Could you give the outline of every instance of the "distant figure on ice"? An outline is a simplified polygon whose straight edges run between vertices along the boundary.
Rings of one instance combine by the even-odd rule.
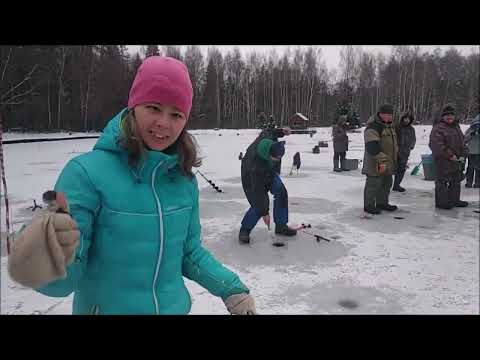
[[[461,130],[455,115],[455,109],[453,105],[447,104],[443,109],[440,116],[433,125],[430,137],[429,146],[432,151],[435,169],[436,178],[435,183],[435,207],[443,209],[451,209],[454,207],[464,207],[468,206],[468,202],[460,200],[461,184],[463,177],[463,164],[468,151],[465,145],[464,136]]]
[[[365,148],[362,173],[366,175],[366,181],[364,191],[364,211],[371,214],[380,214],[381,210],[392,211],[397,210],[397,206],[389,204],[389,196],[392,183],[392,176],[395,172],[397,167],[398,149],[396,134],[392,127],[393,113],[393,106],[389,104],[384,104],[380,106],[376,115],[368,121],[364,134]]]
[[[465,143],[469,149],[468,160],[468,167],[466,173],[466,182],[465,186],[468,188],[472,188],[472,183],[474,188],[480,188],[480,115],[477,115],[467,130],[465,134]]]
[[[416,143],[416,139],[415,130],[412,125],[414,118],[411,113],[404,113],[401,117],[398,123],[394,125],[398,141],[398,166],[397,171],[395,175],[394,184],[392,190],[400,192],[406,192],[405,188],[401,187],[400,184],[402,182],[404,175],[406,171],[408,160],[410,153],[414,148]]]
[[[348,136],[346,131],[348,126],[347,125],[347,118],[344,114],[338,118],[337,122],[333,125],[332,129],[332,133],[334,152],[333,163],[335,172],[348,171],[347,167],[345,165],[346,153],[348,150]],[[340,167],[339,164],[339,158],[340,160]]]
[[[220,297],[231,314],[256,314],[254,300],[237,275],[222,265],[201,243],[198,184],[192,168],[200,165],[195,141],[186,128],[192,106],[193,90],[187,67],[180,61],[170,57],[152,56],[145,59],[138,70],[129,93],[128,107],[120,111],[107,125],[92,151],[74,158],[67,163],[56,182],[55,190],[65,194],[70,210],[68,214],[48,213],[36,219],[24,229],[15,242],[9,260],[9,269],[13,279],[48,296],[65,297],[74,292],[73,314],[189,314],[191,307],[191,299],[184,282],[185,277],[198,283],[215,296]],[[46,253],[46,243],[54,247],[54,252]]]
[[[298,171],[301,165],[301,160],[299,151],[298,153],[297,151],[294,155],[293,159],[293,163],[292,168],[290,172],[290,174],[291,176],[294,168],[295,168],[298,175]]]
[[[238,159],[241,160],[243,159],[243,152],[240,152]]]
[[[250,233],[261,217],[266,225],[270,228],[269,201],[268,191],[272,193],[274,197],[273,212],[275,227],[275,233],[288,236],[292,236],[296,235],[296,230],[292,229],[287,226],[288,220],[288,193],[278,174],[274,169],[275,164],[280,161],[285,152],[285,142],[276,142],[269,138],[262,132],[248,148],[242,161],[241,170],[241,174],[242,186],[250,206],[241,223],[241,227],[239,237],[240,242],[245,243],[250,243]]]

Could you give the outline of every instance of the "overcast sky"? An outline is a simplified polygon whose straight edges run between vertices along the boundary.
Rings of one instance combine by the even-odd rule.
[[[213,45],[217,48],[224,53],[238,46],[243,56],[253,51],[267,53],[273,49],[275,49],[280,56],[288,46],[284,45]],[[318,45],[322,50],[322,57],[326,64],[329,70],[334,68],[338,68],[340,56],[341,45]],[[451,47],[457,48],[462,54],[467,55],[471,54],[473,52],[479,52],[479,45],[421,45],[421,49],[427,52],[433,52],[434,49],[438,47],[444,51]],[[391,52],[392,45],[362,45],[362,50],[376,54],[381,52],[388,56]],[[129,51],[133,53],[140,50],[140,46],[136,45],[127,45]],[[212,46],[212,45],[199,45],[206,56],[208,48]],[[293,49],[301,45],[291,45],[290,47]],[[306,47],[305,45],[300,47]]]

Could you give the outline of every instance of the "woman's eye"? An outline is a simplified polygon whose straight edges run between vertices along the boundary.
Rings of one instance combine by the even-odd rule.
[[[159,108],[155,106],[147,106],[147,108],[153,111],[159,111]]]
[[[184,118],[183,117],[183,115],[179,113],[173,113],[173,115],[172,113],[173,117],[177,118],[178,119]]]

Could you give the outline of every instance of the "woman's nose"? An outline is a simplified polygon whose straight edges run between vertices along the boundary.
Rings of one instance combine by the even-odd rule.
[[[157,114],[156,113],[155,121],[155,125],[161,127],[169,127],[170,123],[167,113],[162,111]]]

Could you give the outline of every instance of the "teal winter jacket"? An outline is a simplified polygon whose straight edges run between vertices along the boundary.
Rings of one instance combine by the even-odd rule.
[[[178,166],[177,155],[170,155],[156,151],[149,151],[136,169],[128,166],[128,154],[118,143],[122,111],[110,121],[92,151],[71,159],[62,171],[55,186],[55,190],[64,192],[70,207],[70,212],[80,229],[80,243],[76,251],[74,262],[67,269],[67,277],[48,284],[36,291],[49,296],[64,297],[74,292],[73,314],[188,314],[191,307],[191,299],[184,283],[184,276],[200,284],[212,294],[225,300],[228,296],[249,291],[237,276],[219,263],[201,244],[201,228],[199,218],[198,185],[195,177],[191,178],[182,175]]]

